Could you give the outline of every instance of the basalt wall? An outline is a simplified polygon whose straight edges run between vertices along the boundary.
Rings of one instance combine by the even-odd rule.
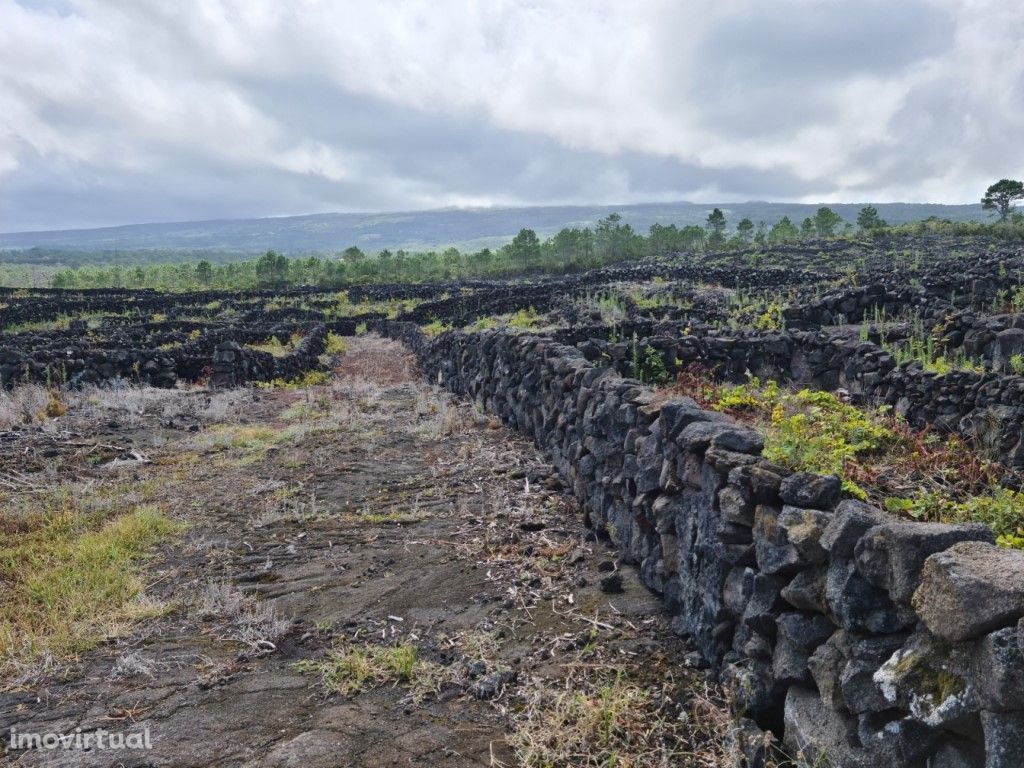
[[[294,378],[302,373],[319,367],[319,356],[324,352],[328,329],[344,335],[355,334],[356,321],[345,319],[326,324],[279,324],[260,327],[227,327],[208,330],[195,337],[177,323],[167,323],[174,328],[163,331],[156,327],[120,330],[101,340],[92,340],[72,331],[41,336],[25,334],[13,338],[14,343],[0,349],[0,386],[9,387],[26,381],[75,387],[121,380],[168,388],[180,381],[192,382],[209,379],[213,386],[236,386],[247,382]],[[278,356],[246,346],[275,337],[284,344],[295,332],[302,335],[301,341],[286,354]]]
[[[1024,553],[994,547],[990,530],[978,525],[952,526],[901,521],[859,502],[841,498],[838,478],[789,473],[761,458],[762,436],[684,398],[659,402],[649,388],[587,360],[581,350],[545,338],[497,332],[449,333],[430,340],[408,323],[379,323],[375,328],[412,346],[426,376],[498,415],[507,424],[533,436],[570,484],[590,525],[617,548],[623,561],[637,566],[643,582],[663,599],[678,631],[690,636],[703,658],[736,692],[740,706],[762,726],[784,733],[785,746],[813,764],[840,766],[1020,766],[1024,758]]]
[[[863,342],[841,333],[789,331],[781,332],[717,331],[699,336],[674,334],[668,329],[647,325],[617,329],[631,341],[611,342],[574,328],[558,334],[560,339],[577,345],[590,362],[603,361],[622,374],[631,373],[635,347],[656,349],[670,375],[697,362],[726,381],[744,381],[748,373],[766,379],[776,379],[826,391],[845,390],[855,401],[891,407],[916,428],[931,426],[945,432],[962,434],[975,439],[991,454],[1012,467],[1024,467],[1024,376],[997,372],[953,371],[942,376],[928,371],[917,361],[898,364],[891,354],[873,342]],[[635,343],[628,335],[637,329]]]

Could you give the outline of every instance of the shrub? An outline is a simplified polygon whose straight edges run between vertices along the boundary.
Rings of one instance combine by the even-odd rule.
[[[636,334],[634,334],[632,343],[631,372],[632,377],[642,382],[657,385],[667,384],[671,379],[661,354],[651,346],[640,347]]]
[[[988,525],[997,536],[997,543],[1002,546],[1024,549],[1024,493],[1000,487],[987,494],[974,495],[959,501],[939,492],[922,493],[912,498],[893,497],[886,500],[885,505],[889,511],[896,512],[918,519],[955,523],[978,522]]]
[[[343,336],[333,333],[328,333],[326,338],[325,353],[332,355],[339,355],[347,352],[347,343]]]
[[[748,384],[723,388],[716,405],[719,410],[756,410],[769,416],[764,452],[765,457],[790,469],[825,474],[836,474],[843,478],[844,491],[859,498],[866,498],[866,492],[849,477],[848,465],[861,457],[881,450],[896,438],[892,432],[859,409],[841,401],[835,394],[804,389],[795,393],[782,390],[774,380],[763,385],[754,377]]]
[[[526,309],[520,309],[510,317],[509,322],[510,327],[525,329],[536,327],[539,323],[541,317],[537,310],[531,306]]]
[[[316,370],[309,370],[298,376],[291,379],[276,378],[270,381],[260,382],[256,382],[255,386],[262,389],[292,389],[309,387],[327,384],[330,382],[330,376],[327,372]]]
[[[451,329],[451,326],[447,325],[438,319],[435,319],[428,324],[422,327],[423,333],[429,337],[435,337]]]
[[[445,670],[435,663],[420,659],[417,647],[406,641],[394,646],[358,645],[344,644],[331,651],[324,661],[298,661],[294,666],[297,671],[319,675],[324,690],[344,696],[353,696],[377,686],[388,684],[409,686],[412,699],[417,702],[422,701],[428,695],[437,693],[446,679]]]

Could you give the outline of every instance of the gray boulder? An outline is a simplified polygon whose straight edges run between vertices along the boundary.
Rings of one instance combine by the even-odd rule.
[[[1017,628],[1008,627],[992,633],[978,641],[973,650],[971,672],[976,698],[981,709],[995,711],[1024,710],[1024,656],[1018,643]]]
[[[1024,330],[1017,328],[1008,328],[997,333],[992,348],[992,360],[994,369],[1009,371],[1011,358],[1016,355],[1024,354]]]
[[[891,601],[887,592],[871,584],[859,574],[851,561],[834,560],[829,567],[825,584],[825,599],[831,614],[844,629],[861,632],[866,631],[878,634],[887,634],[902,631],[917,621],[909,607],[902,609]]]
[[[885,513],[860,501],[847,499],[840,502],[836,508],[821,538],[821,546],[827,550],[833,558],[852,558],[857,543],[864,534],[873,527],[887,522],[889,518]]]
[[[822,706],[818,693],[811,689],[793,685],[787,693],[784,712],[784,745],[789,756],[799,765],[832,765],[847,768],[879,768],[870,754],[857,748],[856,722],[848,716]]]
[[[981,718],[985,741],[985,751],[986,755],[985,768],[1019,768],[1024,765],[1024,712],[1004,713],[981,712]]]
[[[956,545],[944,552],[930,556],[924,566],[919,587],[913,597],[913,607],[928,629],[939,637],[955,642],[977,638],[993,630],[1016,623],[1024,614],[1024,551],[1000,548],[981,542],[965,542]]]
[[[711,446],[737,453],[758,454],[762,451],[764,444],[764,437],[760,433],[744,427],[737,426],[717,432],[711,440]]]
[[[820,544],[822,534],[830,519],[829,513],[813,509],[801,508],[793,506],[784,506],[779,516],[778,523],[790,543],[794,546],[804,562],[818,564],[825,562],[827,554]]]
[[[782,591],[781,595],[784,600],[797,609],[813,611],[824,614],[827,610],[825,597],[826,579],[826,568],[817,568],[800,571]]]
[[[872,584],[888,591],[891,598],[896,602],[909,603],[917,588],[925,561],[929,556],[948,549],[955,544],[967,541],[994,542],[994,535],[989,527],[979,524],[954,525],[908,522],[889,522],[872,528],[860,538],[855,548],[855,560],[858,571]]]
[[[833,634],[835,627],[827,618],[818,614],[786,613],[777,618],[777,636],[773,659],[773,671],[776,679],[784,683],[811,682],[808,661],[813,652]]]
[[[825,476],[806,473],[796,473],[782,480],[779,491],[779,495],[784,503],[800,507],[808,507],[822,510],[831,509],[838,503],[841,490],[841,482],[838,476],[833,475]]]

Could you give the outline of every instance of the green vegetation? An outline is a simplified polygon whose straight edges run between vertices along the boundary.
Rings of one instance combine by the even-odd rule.
[[[442,321],[435,319],[429,323],[421,327],[422,332],[429,337],[435,337],[446,331],[451,330],[451,326],[442,322]]]
[[[528,307],[509,314],[494,316],[486,316],[478,319],[467,328],[472,331],[479,331],[502,327],[508,327],[523,330],[533,330],[542,326],[544,318],[534,307]],[[436,335],[431,332],[427,335]]]
[[[244,345],[249,349],[268,353],[275,357],[283,357],[293,352],[295,348],[301,340],[302,337],[297,334],[293,334],[286,342],[282,342],[277,336],[273,336],[261,343]]]
[[[444,669],[435,663],[421,659],[417,647],[406,641],[393,646],[343,644],[329,653],[326,659],[319,661],[298,661],[294,666],[298,671],[319,676],[320,682],[326,691],[344,696],[353,696],[370,689],[384,685],[401,685],[409,687],[413,700],[418,702],[430,695],[438,692],[446,678]]]
[[[817,211],[813,220],[814,224],[814,230],[818,237],[823,238],[830,238],[835,236],[836,227],[843,223],[842,218],[831,209],[827,207],[821,207]]]
[[[401,313],[410,311],[423,302],[423,299],[399,299],[376,301],[365,298],[359,302],[351,302],[348,291],[343,291],[336,292],[334,306],[326,308],[326,314],[340,318],[348,318],[362,314],[380,313],[384,315],[389,319],[396,319]]]
[[[348,349],[347,341],[341,336],[330,331],[326,336],[325,353],[329,355],[340,355],[346,353]]]
[[[893,433],[859,409],[844,403],[831,393],[804,389],[797,392],[784,391],[774,380],[763,385],[755,377],[748,384],[722,387],[715,407],[723,410],[752,410],[768,416],[768,425],[764,453],[765,457],[791,469],[843,476],[843,488],[848,493],[862,499],[868,496],[849,476],[847,465],[866,455],[879,452],[896,438]]]
[[[5,587],[0,593],[0,671],[48,654],[58,657],[88,649],[104,638],[116,634],[132,619],[151,614],[160,608],[143,597],[144,584],[139,566],[142,559],[155,543],[180,527],[152,505],[126,505],[124,488],[75,489],[63,486],[36,497],[9,497],[1,499],[0,528],[5,536],[0,547],[0,579]]]
[[[860,212],[857,217],[857,224],[860,229],[865,232],[876,232],[886,229],[889,225],[879,215],[877,208],[873,206],[865,206]]]
[[[845,492],[859,499],[871,498],[893,512],[915,519],[945,522],[982,522],[993,529],[1001,546],[1024,548],[1024,494],[999,486],[1000,468],[970,452],[960,438],[916,433],[881,409],[870,413],[845,403],[831,393],[807,390],[787,391],[771,380],[763,384],[754,377],[747,384],[712,386],[702,383],[698,394],[717,408],[755,422],[765,433],[764,457],[792,470],[839,475]]]
[[[330,374],[324,371],[314,370],[309,370],[291,379],[277,378],[269,381],[261,382],[255,382],[255,386],[262,389],[296,389],[323,385],[330,382]]]
[[[636,333],[634,333],[631,344],[630,369],[630,375],[641,382],[656,385],[663,385],[668,383],[671,379],[662,356],[657,350],[650,346],[641,347]]]
[[[942,375],[946,375],[954,371],[966,371],[976,373],[984,373],[986,369],[983,362],[971,358],[962,350],[958,350],[951,356],[939,353],[937,344],[931,336],[923,337],[912,337],[901,343],[883,343],[882,347],[892,355],[897,364],[902,364],[915,361],[921,364],[925,371]]]
[[[1001,222],[1007,221],[1013,209],[1013,205],[1016,200],[1024,199],[1024,183],[1016,180],[1002,179],[989,187],[981,200],[982,209],[994,211],[998,215]]]
[[[725,232],[727,224],[726,218],[724,214],[717,206],[708,216],[706,222],[706,227],[708,231],[707,244],[712,249],[721,247],[725,242]]]
[[[915,519],[948,522],[980,522],[989,526],[997,536],[997,543],[1004,546],[1024,549],[1024,494],[1010,489],[997,487],[989,494],[957,500],[939,492],[926,492],[910,498],[892,497],[886,499],[885,506],[890,511],[900,513]]]
[[[858,231],[830,207],[821,207],[798,228],[788,215],[771,224],[742,216],[731,235],[725,211],[716,208],[705,217],[704,226],[651,223],[646,236],[634,230],[618,213],[609,213],[592,228],[570,226],[543,240],[534,229],[524,228],[508,243],[496,249],[460,250],[454,247],[422,252],[385,248],[371,255],[352,245],[332,256],[316,255],[291,258],[272,249],[257,259],[237,253],[205,251],[162,251],[90,252],[33,250],[0,252],[0,280],[19,286],[37,285],[48,280],[53,287],[72,288],[127,287],[177,291],[215,289],[279,288],[312,285],[328,288],[363,283],[400,282],[437,282],[463,277],[496,278],[539,272],[556,273],[575,272],[627,260],[679,253],[697,253],[756,248],[808,239],[855,237],[864,234],[935,234],[957,236],[983,235],[1014,240],[1024,240],[1024,217],[1012,212],[1012,200],[992,199],[998,211],[1008,213],[996,223],[945,220],[934,217],[912,223],[888,227],[871,205],[856,214]],[[23,262],[30,259],[45,259],[48,265],[43,269],[1,262]]]
[[[919,315],[915,313],[910,318],[910,333],[906,338],[896,341],[890,341],[883,327],[887,321],[885,314],[876,308],[870,320],[870,324],[881,328],[880,346],[891,355],[898,365],[916,361],[928,372],[945,375],[955,371],[965,371],[977,373],[985,373],[984,361],[971,359],[962,349],[956,351],[951,355],[946,354],[938,337],[942,334],[940,328],[927,329]],[[862,340],[867,340],[868,324],[863,324],[860,330]]]

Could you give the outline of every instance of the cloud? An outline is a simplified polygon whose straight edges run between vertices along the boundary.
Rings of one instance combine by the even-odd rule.
[[[378,3],[250,0],[0,1],[0,230],[344,210],[410,209],[458,205],[629,202],[655,199],[844,201],[909,199],[942,202],[973,201],[992,178],[1024,174],[1024,9],[991,0],[782,0],[769,6],[755,0],[634,0],[383,1]]]

